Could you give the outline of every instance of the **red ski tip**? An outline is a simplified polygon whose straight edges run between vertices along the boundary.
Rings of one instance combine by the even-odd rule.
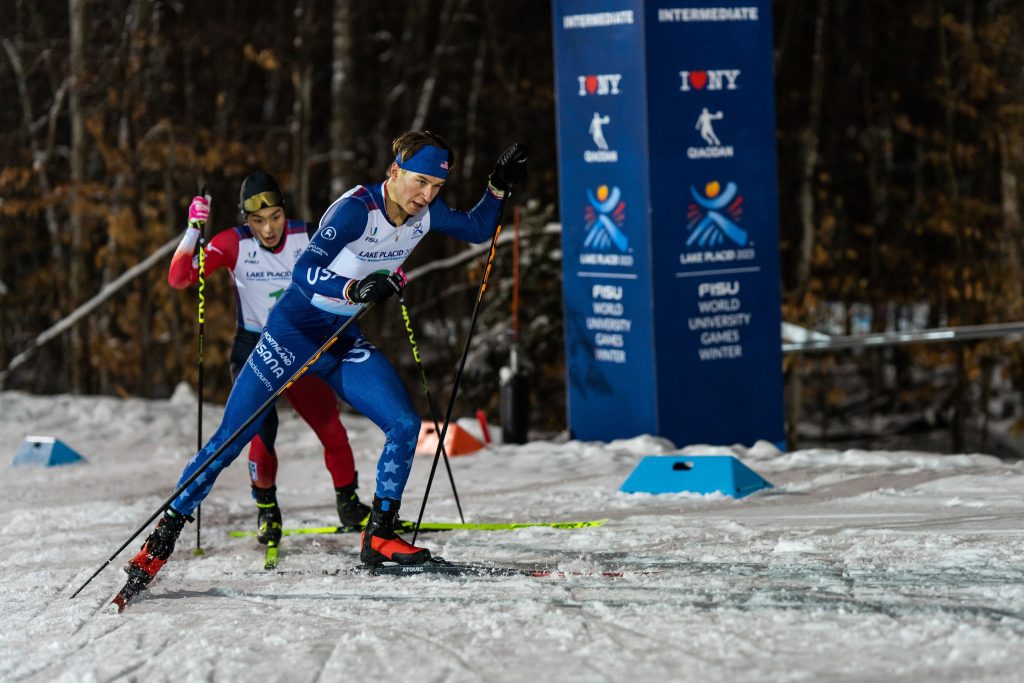
[[[127,606],[128,598],[122,594],[118,594],[118,595],[114,597],[110,604],[117,606],[117,613],[119,614],[123,613]]]

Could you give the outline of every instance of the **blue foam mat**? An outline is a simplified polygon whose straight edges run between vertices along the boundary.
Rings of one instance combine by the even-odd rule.
[[[25,438],[16,452],[11,466],[22,465],[31,465],[54,466],[87,461],[84,457],[55,437],[41,436],[30,436]]]
[[[619,490],[629,493],[669,493],[690,492],[704,494],[718,492],[737,498],[744,497],[762,489],[773,487],[770,483],[733,456],[707,455],[703,456],[645,456],[621,486]]]

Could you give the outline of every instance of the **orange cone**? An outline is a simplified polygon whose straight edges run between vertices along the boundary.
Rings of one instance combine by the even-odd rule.
[[[484,448],[484,444],[456,424],[452,423],[448,427],[445,436],[445,450],[449,456],[467,455]],[[421,428],[415,453],[421,454],[434,455],[437,449],[438,441],[438,436],[432,422],[422,421]]]

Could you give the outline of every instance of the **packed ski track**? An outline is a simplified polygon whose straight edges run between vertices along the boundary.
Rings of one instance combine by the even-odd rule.
[[[276,571],[263,570],[264,550],[251,538],[232,538],[230,532],[255,526],[244,456],[225,472],[202,508],[202,556],[195,556],[195,525],[187,525],[170,562],[124,614],[112,614],[107,603],[125,580],[121,567],[143,540],[138,537],[74,599],[68,598],[168,496],[195,443],[195,399],[182,389],[169,401],[0,393],[0,441],[6,449],[0,515],[0,681],[212,680],[311,681],[355,680],[510,681],[1019,680],[1024,658],[1024,465],[980,454],[948,456],[927,453],[811,450],[781,453],[769,445],[680,447],[650,436],[609,443],[558,441],[494,447],[451,461],[467,522],[610,520],[601,526],[569,530],[537,527],[503,531],[456,530],[421,534],[419,541],[450,561],[555,571],[553,576],[374,576],[358,570],[357,534],[286,535]],[[775,486],[738,501],[719,494],[624,494],[617,489],[645,454],[734,454]],[[289,409],[281,409],[279,495],[286,527],[336,525],[333,491],[314,435]],[[85,463],[54,467],[8,465],[22,439],[34,434],[55,436],[87,458]],[[364,483],[359,493],[367,500],[382,435],[367,419],[344,415]],[[438,469],[425,520],[459,521],[443,468]],[[403,505],[403,519],[416,518],[431,458],[418,457]],[[216,425],[221,408],[210,405],[203,423]]]

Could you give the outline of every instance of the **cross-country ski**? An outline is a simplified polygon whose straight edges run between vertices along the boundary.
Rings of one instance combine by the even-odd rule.
[[[432,575],[460,577],[512,577],[517,576],[535,578],[558,578],[581,577],[621,578],[630,575],[638,576],[655,572],[633,572],[598,570],[566,570],[544,567],[521,567],[506,565],[495,565],[476,563],[449,562],[438,556],[420,564],[410,565],[388,564],[356,567],[354,571],[376,576],[428,576]]]
[[[270,541],[267,545],[265,552],[264,570],[272,570],[277,567],[279,555],[279,548],[276,541]]]
[[[461,531],[509,531],[530,528],[547,528],[569,530],[599,527],[608,522],[608,518],[595,520],[563,521],[499,522],[424,522],[419,525],[420,532]],[[282,536],[340,534],[361,532],[366,525],[357,525],[353,526],[335,526],[282,528]],[[413,532],[418,527],[414,521],[399,519],[395,527],[406,533]],[[250,538],[258,535],[258,531],[232,530],[229,535],[238,538]]]

